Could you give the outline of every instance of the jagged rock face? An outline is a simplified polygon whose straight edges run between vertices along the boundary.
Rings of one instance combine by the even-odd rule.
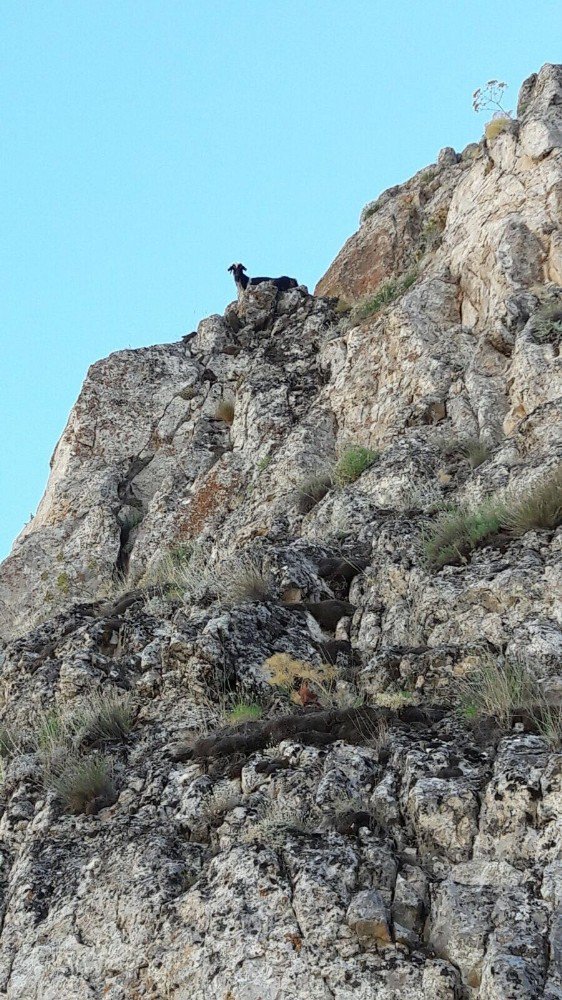
[[[477,503],[501,490],[524,492],[560,459],[559,329],[545,335],[543,305],[562,302],[562,67],[546,66],[522,86],[518,120],[490,144],[441,153],[438,164],[380,198],[311,297],[303,287],[281,294],[269,283],[250,290],[182,342],[116,354],[92,367],[54,456],[46,496],[0,570],[0,711],[12,733],[34,732],[44,712],[75,710],[92,691],[129,691],[138,714],[128,741],[110,745],[117,795],[88,814],[68,815],[46,781],[41,755],[31,738],[5,759],[0,824],[2,909],[0,993],[11,1000],[94,997],[187,1000],[527,1000],[562,997],[562,756],[523,721],[513,730],[462,725],[457,712],[459,684],[486,649],[519,660],[558,701],[562,693],[561,530],[536,530],[480,548],[465,560],[430,573],[419,545],[439,503]],[[279,654],[316,666],[331,659],[344,706],[328,716],[299,694],[298,726],[283,721],[292,703],[272,695],[266,663]],[[303,480],[323,472],[349,442],[380,450],[379,458],[353,483],[325,489],[302,505]],[[247,604],[205,587],[205,570],[223,577],[229,557],[242,551],[268,576],[268,593]],[[378,314],[355,325],[342,322],[331,294],[353,300],[416,267],[414,284]],[[197,542],[201,586],[168,590],[147,586],[166,551]],[[265,699],[273,727],[224,727],[223,699]],[[489,448],[477,469],[448,455],[443,438],[477,437]],[[99,598],[116,570],[127,576],[125,598]],[[399,709],[385,707],[401,690],[409,694]],[[357,693],[375,720],[353,707]]]

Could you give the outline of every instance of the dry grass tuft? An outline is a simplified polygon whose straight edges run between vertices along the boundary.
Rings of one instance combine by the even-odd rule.
[[[520,494],[518,498],[508,505],[505,517],[505,524],[515,537],[520,537],[528,531],[535,529],[552,529],[562,524],[562,464],[553,471],[535,483],[526,495]]]
[[[480,718],[493,718],[502,729],[507,731],[512,727],[515,717],[523,713],[529,718],[537,732],[554,748],[559,748],[562,742],[562,706],[549,704],[538,682],[529,672],[525,665],[516,660],[498,660],[490,655],[482,658],[480,665],[461,685],[461,713],[467,721],[475,721]]]
[[[315,815],[312,809],[299,801],[293,801],[285,799],[274,799],[263,806],[255,822],[246,830],[243,838],[246,843],[262,843],[277,849],[282,848],[288,835],[297,833],[303,835],[313,833],[317,824]]]
[[[113,777],[113,768],[111,760],[105,756],[95,755],[87,757],[69,756],[60,768],[50,770],[46,776],[46,786],[57,795],[65,810],[75,814],[96,811],[106,805],[110,804],[115,800],[116,792]]]
[[[229,606],[234,606],[246,603],[255,603],[271,599],[274,595],[274,581],[269,572],[265,571],[255,559],[247,554],[238,554],[218,565],[213,574],[213,589],[221,602]]]
[[[378,453],[366,447],[354,445],[345,449],[341,455],[334,469],[334,479],[337,485],[342,487],[354,482],[360,477],[362,473],[372,465],[378,457]]]
[[[506,116],[507,117],[497,117],[488,122],[485,127],[485,137],[487,141],[492,141],[497,138],[500,134],[504,133],[513,120]]]
[[[305,514],[311,511],[327,494],[334,484],[333,472],[330,468],[311,475],[302,480],[298,488],[298,510],[300,514]]]
[[[235,410],[234,403],[230,400],[221,400],[217,406],[215,413],[215,419],[220,420],[231,426],[234,420]]]

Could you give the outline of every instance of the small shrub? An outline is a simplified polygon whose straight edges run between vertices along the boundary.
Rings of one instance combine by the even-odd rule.
[[[281,688],[296,704],[304,704],[308,701],[317,700],[320,696],[326,703],[331,701],[331,690],[337,671],[332,665],[322,664],[318,666],[296,659],[285,653],[276,653],[264,662],[264,666],[268,675],[267,680],[270,685]],[[295,690],[299,683],[301,689]]]
[[[491,142],[495,139],[507,129],[511,123],[511,119],[507,117],[497,117],[488,122],[485,127],[485,134],[486,140]]]
[[[345,486],[355,481],[360,477],[362,473],[374,463],[378,457],[378,453],[368,448],[360,446],[351,446],[343,452],[336,465],[334,471],[334,479],[338,486]]]
[[[426,184],[430,183],[435,177],[437,172],[434,170],[428,170],[423,173],[420,178],[421,183]]]
[[[371,202],[366,205],[361,214],[361,223],[363,223],[372,216],[379,210],[380,206],[380,199]]]
[[[554,529],[562,523],[562,464],[551,473],[530,488],[526,496],[520,496],[508,503],[505,518],[505,523],[510,532],[516,537],[520,537],[528,531],[535,529]]]
[[[149,569],[143,580],[143,587],[152,586],[161,588],[162,592],[171,597],[184,598],[188,600],[195,600],[201,597],[210,583],[209,554],[203,545],[189,543],[177,545],[163,555],[155,565]]]
[[[424,535],[422,543],[425,562],[431,569],[438,569],[447,564],[466,558],[477,545],[500,530],[505,522],[505,507],[497,501],[489,501],[473,511],[464,508],[450,509],[441,513],[432,528]]]
[[[70,590],[70,582],[68,574],[66,572],[62,572],[57,575],[56,581],[56,585],[60,592],[66,596]]]
[[[331,471],[326,470],[312,475],[302,480],[298,488],[298,510],[300,514],[305,514],[311,511],[326,495],[332,487],[334,482],[333,475]]]
[[[75,814],[93,811],[115,801],[116,793],[113,777],[112,763],[108,758],[101,756],[78,757],[72,755],[60,769],[49,772],[46,778],[47,787],[59,798],[65,810]]]
[[[35,738],[37,748],[40,753],[48,754],[52,748],[61,744],[65,740],[68,729],[61,709],[55,709],[40,716]]]
[[[260,473],[266,470],[272,461],[272,455],[265,455],[257,464],[257,468]]]
[[[389,281],[382,284],[379,289],[375,294],[364,299],[352,310],[352,319],[360,321],[365,319],[377,313],[385,305],[395,300],[399,295],[398,283],[394,281]]]
[[[217,406],[215,413],[215,419],[220,420],[230,425],[233,423],[235,411],[234,404],[231,400],[222,400]]]
[[[547,704],[544,700],[540,703],[535,714],[535,723],[538,733],[545,739],[552,749],[560,750],[562,743],[562,706]]]
[[[237,702],[228,712],[226,718],[230,725],[239,725],[246,722],[259,720],[263,714],[261,706],[256,703]]]
[[[562,304],[559,302],[552,302],[542,306],[534,315],[532,325],[532,334],[535,341],[541,344],[550,343],[559,348],[562,342]]]
[[[408,691],[386,691],[377,693],[373,698],[373,703],[379,707],[387,708],[393,711],[398,711],[406,705],[412,704],[413,700],[413,693]]]

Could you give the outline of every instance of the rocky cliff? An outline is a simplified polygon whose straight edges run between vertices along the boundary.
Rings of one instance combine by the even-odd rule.
[[[437,162],[364,208],[360,225],[311,296],[304,287],[281,294],[269,283],[250,290],[179,343],[120,352],[92,366],[53,458],[46,494],[0,569],[2,757],[0,994],[13,1000],[161,998],[215,1000],[519,1000],[562,997],[562,682],[560,478],[560,343],[562,332],[562,66],[546,66],[523,84],[517,113],[492,140],[441,153]]]

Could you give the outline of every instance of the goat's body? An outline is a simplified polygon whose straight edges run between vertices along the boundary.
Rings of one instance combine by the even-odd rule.
[[[250,278],[244,273],[246,269],[243,264],[233,264],[228,270],[232,272],[238,292],[239,298],[248,286],[256,286],[265,282],[271,282],[279,291],[283,292],[298,287],[298,283],[296,279],[285,276],[274,278],[263,276]]]
[[[249,279],[249,285],[258,285],[265,282],[271,282],[281,291],[286,291],[292,288],[298,287],[298,282],[294,279],[286,276],[282,276],[277,278],[263,277],[255,277]]]

